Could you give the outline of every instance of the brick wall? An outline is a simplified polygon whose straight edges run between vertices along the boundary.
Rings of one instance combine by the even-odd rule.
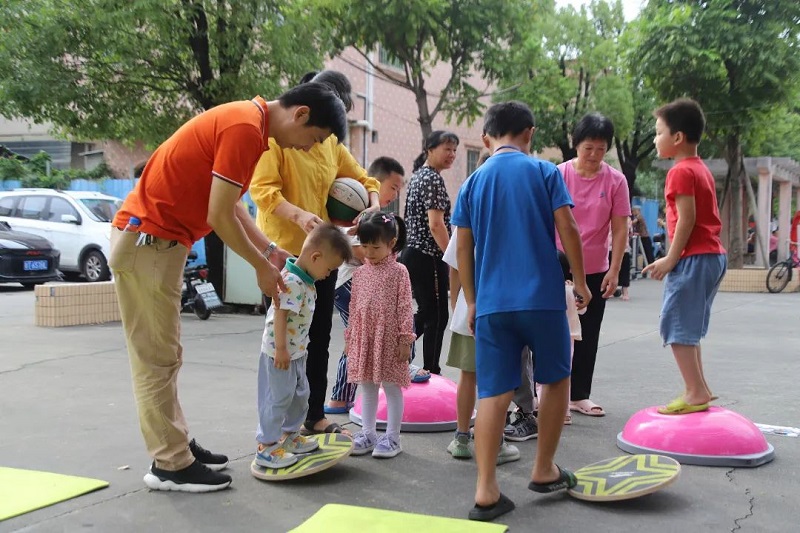
[[[132,172],[138,174],[139,169],[147,162],[151,151],[146,149],[142,143],[138,143],[131,147],[125,145],[116,141],[106,141],[98,143],[97,149],[103,150],[105,162],[111,169],[114,177],[121,178],[128,178],[132,177]]]
[[[421,152],[422,136],[418,119],[418,109],[413,93],[386,80],[382,74],[376,73],[373,79],[373,129],[377,139],[373,142],[373,132],[367,132],[367,154],[364,158],[363,128],[357,127],[351,128],[350,151],[366,167],[378,156],[389,156],[398,160],[405,167],[407,179],[411,176],[413,161]],[[479,117],[472,125],[447,123],[444,113],[439,113],[433,122],[433,129],[446,129],[458,135],[460,142],[456,160],[452,168],[443,173],[450,197],[454,200],[459,187],[467,177],[467,150],[485,151],[481,140],[482,122]],[[325,67],[340,71],[348,77],[356,94],[365,94],[367,85],[367,61],[352,47],[328,62]],[[429,94],[437,95],[449,78],[449,67],[443,64],[433,69],[426,84]],[[364,99],[356,97],[349,117],[353,120],[364,120]],[[483,90],[487,85],[478,79],[473,84]],[[429,110],[436,105],[436,97],[429,97]],[[488,96],[482,100],[484,104],[491,104]],[[406,195],[401,192],[401,205]]]

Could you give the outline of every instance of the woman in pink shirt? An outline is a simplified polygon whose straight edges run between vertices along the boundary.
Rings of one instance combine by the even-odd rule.
[[[570,410],[591,416],[605,416],[604,409],[589,399],[606,299],[612,296],[617,288],[619,273],[628,238],[628,221],[631,214],[629,191],[626,179],[622,173],[605,163],[603,159],[611,145],[614,134],[613,122],[599,113],[590,113],[582,118],[573,130],[572,139],[577,151],[577,157],[558,166],[563,176],[574,203],[573,215],[579,225],[583,247],[587,284],[592,293],[592,298],[585,313],[580,317],[583,340],[575,342],[571,384]],[[612,234],[611,255],[610,262],[608,238],[609,230]],[[559,241],[558,248],[563,250]]]

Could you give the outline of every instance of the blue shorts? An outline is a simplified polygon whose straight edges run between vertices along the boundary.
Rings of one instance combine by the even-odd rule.
[[[678,261],[674,269],[665,277],[663,303],[660,318],[660,333],[665,346],[673,344],[696,346],[707,333],[708,329],[712,304],[727,268],[727,259],[725,254],[701,254],[686,257]]]
[[[536,365],[533,377],[537,383],[547,384],[557,382],[569,377],[571,372],[570,349],[571,344],[568,324],[565,311],[518,311],[484,315],[476,319],[475,325],[477,386],[479,398],[498,396],[516,389],[521,385],[521,361],[520,354],[524,346],[530,347],[536,355]]]

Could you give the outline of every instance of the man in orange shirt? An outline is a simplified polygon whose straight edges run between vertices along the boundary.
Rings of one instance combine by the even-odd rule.
[[[280,147],[307,150],[333,134],[342,140],[346,130],[346,111],[340,98],[325,85],[311,83],[296,87],[269,103],[260,97],[221,105],[191,119],[153,152],[135,189],[130,193],[113,221],[110,257],[128,349],[141,430],[153,462],[143,481],[150,489],[204,492],[226,489],[233,479],[220,471],[228,465],[227,457],[209,452],[188,438],[188,430],[177,396],[177,374],[183,361],[180,340],[180,301],[183,269],[192,244],[213,230],[231,249],[254,266],[260,291],[274,298],[283,287],[279,271],[288,255],[260,231],[239,200],[247,190],[256,165],[272,136]]]

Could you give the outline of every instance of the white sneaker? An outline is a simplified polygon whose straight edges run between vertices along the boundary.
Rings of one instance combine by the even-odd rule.
[[[255,463],[259,466],[266,468],[285,468],[296,463],[298,459],[294,454],[289,452],[283,447],[281,443],[277,443],[266,447],[262,450],[257,452],[255,458]]]
[[[380,436],[371,455],[376,458],[393,458],[402,452],[402,448],[400,445],[399,439],[395,440],[384,434]]]
[[[309,453],[319,448],[319,442],[315,439],[302,436],[298,431],[287,436],[283,442],[283,446],[286,451],[293,454],[302,454]]]
[[[363,431],[362,431],[355,434],[353,438],[354,446],[351,455],[357,456],[369,454],[376,447],[377,435],[372,436]]]
[[[506,463],[516,461],[520,459],[520,451],[516,446],[503,442],[500,447],[497,457],[496,461],[496,465],[500,465]]]

